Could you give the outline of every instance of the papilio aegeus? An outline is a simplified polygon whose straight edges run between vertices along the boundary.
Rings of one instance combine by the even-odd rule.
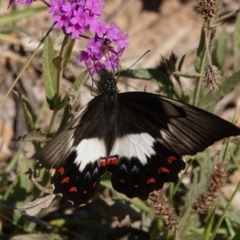
[[[34,156],[45,168],[56,168],[50,182],[54,185],[54,193],[62,196],[73,203],[74,207],[87,203],[92,197],[101,177],[106,171],[111,173],[112,185],[114,189],[130,198],[136,197],[146,200],[151,192],[162,188],[165,182],[177,182],[179,172],[185,168],[184,155],[193,155],[203,150],[216,141],[226,137],[240,135],[240,128],[210,113],[195,107],[166,97],[144,92],[132,92],[118,93],[116,80],[112,78],[106,81],[106,91],[92,100],[51,140],[39,151]]]

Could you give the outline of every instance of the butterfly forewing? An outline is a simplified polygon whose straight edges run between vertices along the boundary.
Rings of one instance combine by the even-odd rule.
[[[135,118],[142,122],[146,130],[153,136],[165,147],[175,153],[181,155],[193,155],[203,150],[215,142],[225,137],[240,135],[240,129],[229,122],[203,110],[187,104],[182,103],[178,101],[154,94],[142,92],[136,92],[132,93],[130,92],[119,94],[119,98],[130,111],[135,114]]]
[[[74,117],[62,130],[39,151],[32,157],[38,160],[45,168],[56,168],[50,182],[54,185],[54,193],[59,194],[71,202],[72,202],[75,207],[87,203],[92,197],[94,191],[99,182],[100,177],[106,172],[106,164],[100,164],[100,158],[106,159],[107,152],[106,145],[103,139],[103,134],[105,134],[105,130],[103,130],[103,120],[101,117],[104,112],[104,101],[102,101],[103,95],[101,95],[95,98]]]
[[[142,92],[117,93],[113,87],[115,81],[110,90],[90,101],[87,106],[68,123],[66,127],[39,151],[33,156],[44,166],[48,168],[56,168],[51,180],[54,187],[54,193],[59,194],[73,203],[75,207],[87,203],[92,197],[101,177],[106,171],[110,172],[113,188],[131,198],[138,197],[144,200],[148,198],[150,192],[162,188],[165,182],[176,182],[180,171],[186,167],[182,155],[192,155],[204,149],[216,141],[226,137],[240,135],[240,129],[234,125],[210,113],[194,107],[159,95]]]

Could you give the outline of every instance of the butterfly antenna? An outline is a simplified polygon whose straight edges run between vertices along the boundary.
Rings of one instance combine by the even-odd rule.
[[[112,76],[114,79],[115,71],[114,73],[114,68],[112,62],[113,61],[110,61],[112,69]],[[110,55],[108,50],[107,54],[110,59]]]
[[[117,79],[121,78],[120,77],[120,72],[119,65],[119,61],[117,64],[117,71],[118,75],[117,73]]]
[[[91,87],[91,96],[94,96],[95,97],[93,94],[93,87],[94,85],[93,84],[95,84],[97,87],[96,80],[93,77],[88,66],[87,66],[87,64],[85,64],[88,70],[89,73],[90,75],[92,80],[92,87]],[[94,67],[95,67],[95,66]],[[96,68],[95,68],[96,69]],[[97,71],[96,71],[97,72]]]
[[[136,61],[126,70],[128,71],[129,70],[137,63],[147,54],[152,50],[149,50],[147,51]]]
[[[93,79],[94,83],[98,89],[101,94],[105,93],[104,92],[99,85],[98,83],[97,85],[97,81]],[[97,72],[97,68],[95,66],[95,62],[93,63],[94,65],[95,71],[97,75],[99,80],[101,80],[101,77],[98,71]]]

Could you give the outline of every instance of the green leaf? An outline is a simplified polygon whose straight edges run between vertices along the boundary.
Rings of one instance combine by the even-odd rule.
[[[236,234],[233,238],[232,240],[239,240],[240,238],[240,228],[239,228],[236,233]]]
[[[140,69],[135,69],[123,71],[120,72],[120,76],[124,77],[128,77],[136,79],[152,80],[153,79],[160,83],[164,86],[169,87],[173,85],[171,81],[165,73],[158,69],[146,69],[138,68]]]
[[[58,80],[57,69],[53,62],[55,58],[55,53],[52,41],[50,37],[51,36],[48,36],[45,41],[44,49],[43,54],[43,71],[45,86],[46,97],[50,108],[51,109],[53,110],[57,102],[58,92]]]
[[[56,57],[52,59],[52,62],[56,69],[61,71],[62,69],[62,64],[63,58],[60,56],[56,56]]]
[[[86,70],[83,72],[77,77],[72,86],[72,89],[75,91],[77,91],[79,88],[83,83],[85,79],[88,72],[88,70]]]
[[[214,222],[216,207],[215,205],[209,210],[208,215],[206,221],[206,225],[204,231],[204,239],[209,239],[211,234]]]
[[[17,141],[30,142],[34,141],[41,142],[45,142],[51,139],[51,137],[50,136],[46,136],[46,134],[44,134],[38,131],[31,131],[33,132],[29,132],[26,134],[13,139],[13,141]]]
[[[205,46],[205,42],[204,35],[205,37],[204,28],[202,28],[201,33],[199,45],[197,49],[197,54],[194,65],[197,72],[200,72],[201,61]]]
[[[240,13],[237,14],[237,19],[236,19],[234,35],[233,46],[234,62],[234,71],[235,71],[239,70],[240,66],[239,60],[240,50]]]
[[[63,68],[66,67],[69,61],[72,54],[72,51],[75,43],[75,39],[74,41],[71,37],[68,37],[66,45],[64,50],[63,59]]]
[[[102,185],[112,190],[116,195],[117,197],[118,195],[119,199],[123,199],[127,201],[132,203],[132,204],[136,206],[143,211],[149,212],[150,211],[150,207],[143,201],[137,198],[130,199],[124,195],[114,190],[112,186],[111,182],[108,177],[109,176],[105,176],[101,178],[101,185]]]
[[[221,71],[223,71],[225,66],[225,64],[227,57],[227,50],[228,34],[226,30],[227,29],[223,29],[220,35],[219,36],[217,43],[216,41],[216,46],[212,54],[212,57],[213,65],[217,66]]]
[[[21,102],[22,102],[24,115],[27,128],[28,131],[34,131],[35,127],[35,123],[34,125],[36,119],[35,118],[33,113],[32,108],[28,99],[24,94],[21,94],[15,91],[13,92],[20,98]]]
[[[59,100],[56,106],[55,107],[55,111],[57,111],[63,108],[67,105],[68,101],[67,103],[67,97],[62,98],[64,99]]]
[[[1,14],[0,19],[0,28],[1,26],[5,26],[8,24],[18,21],[22,19],[25,19],[31,16],[36,16],[36,14],[42,12],[42,11],[46,11],[47,7],[45,6],[41,6],[39,7],[30,7],[23,10],[19,10],[19,9],[16,11],[10,11],[6,14]]]
[[[182,56],[179,62],[179,64],[177,68],[177,71],[181,71],[182,66],[185,58],[186,56],[186,54]],[[179,76],[175,76],[175,78],[180,87],[181,89],[182,87],[182,83],[181,85],[180,77]]]
[[[11,203],[11,206],[14,207],[22,206],[33,199],[34,198],[34,194],[33,185],[31,181],[29,179],[24,173],[27,169],[32,168],[33,168],[35,162],[31,161],[27,161],[27,159],[23,158],[22,158],[20,163],[21,165],[21,171],[15,181],[12,182],[8,187],[4,193],[3,198],[6,202]],[[21,212],[17,209],[13,209],[9,214],[9,218],[11,218],[12,223],[25,231],[29,232],[33,231],[34,228],[36,224],[32,224],[31,222],[26,222],[23,217]],[[19,157],[18,159],[18,165],[19,163]]]
[[[3,33],[15,32],[22,33],[22,34],[29,35],[28,33],[28,29],[21,27],[13,25],[7,25],[3,26],[0,26],[0,32]]]
[[[6,167],[5,166],[4,172],[5,173],[1,174],[0,182],[0,186],[3,186],[3,184],[5,180],[9,175],[9,173],[15,169],[16,169],[16,167],[19,162],[19,160],[21,156],[25,146],[25,143],[21,143],[20,146],[15,154],[11,159],[11,160]],[[0,194],[0,199],[2,199],[2,197]]]

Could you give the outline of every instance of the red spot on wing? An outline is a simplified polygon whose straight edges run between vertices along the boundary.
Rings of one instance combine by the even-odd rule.
[[[134,185],[134,188],[138,188],[138,185]]]
[[[66,183],[68,183],[70,179],[70,177],[65,177],[61,182],[61,184]]]
[[[62,167],[58,169],[58,172],[61,174],[59,175],[63,175],[65,171],[65,169],[66,168]]]
[[[96,182],[94,182],[92,186],[93,187],[97,186],[96,185]]]
[[[159,167],[161,168],[158,168],[158,172],[159,174],[162,173],[169,173],[170,172],[167,168],[163,167]]]
[[[118,165],[118,159],[115,157],[111,157],[107,159],[107,165]]]
[[[119,182],[123,183],[124,185],[125,183],[125,181],[123,179],[119,179]]]
[[[69,190],[69,192],[77,192],[77,187],[71,187]]]
[[[107,163],[106,162],[106,158],[101,158],[99,161],[99,167],[106,167]]]
[[[147,178],[147,184],[155,183],[157,181],[153,178],[149,178],[148,180]]]
[[[174,156],[169,156],[167,159],[167,160],[170,164],[174,161],[178,159]]]
[[[83,190],[83,194],[87,194],[87,193],[86,189],[84,192]]]

